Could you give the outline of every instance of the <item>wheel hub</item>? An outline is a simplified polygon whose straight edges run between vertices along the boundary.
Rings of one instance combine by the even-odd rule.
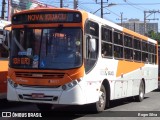
[[[103,92],[101,90],[100,92],[99,101],[99,105],[101,108],[104,104],[105,100],[105,96]]]

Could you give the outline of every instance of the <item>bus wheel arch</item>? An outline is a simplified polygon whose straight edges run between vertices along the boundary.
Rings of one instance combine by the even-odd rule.
[[[137,96],[135,98],[137,102],[139,102],[143,101],[145,93],[145,80],[146,79],[142,78],[139,86],[139,92]]]
[[[104,79],[106,80],[103,80],[103,83],[102,81],[101,86],[99,90],[99,100],[96,102],[91,104],[90,109],[91,107],[91,111],[98,112],[102,112],[103,111],[108,107],[109,107],[110,93],[110,86],[108,80]]]

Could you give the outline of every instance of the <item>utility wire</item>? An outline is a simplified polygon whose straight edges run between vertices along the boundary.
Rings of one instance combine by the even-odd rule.
[[[126,2],[126,3],[131,6],[141,11],[144,11],[144,9],[142,9],[136,6],[128,0]]]

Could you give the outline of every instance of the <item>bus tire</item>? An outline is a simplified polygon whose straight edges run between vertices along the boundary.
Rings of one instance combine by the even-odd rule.
[[[139,96],[138,94],[135,98],[137,102],[139,102],[143,101],[145,93],[145,86],[143,81],[141,81],[139,88]]]
[[[104,111],[105,110],[107,101],[106,90],[103,84],[102,83],[100,90],[99,95],[100,93],[99,98],[99,100],[95,103],[91,104],[92,107],[91,108],[92,111],[97,113],[100,112]]]
[[[49,111],[53,110],[53,105],[49,104],[36,104],[37,108],[41,111]]]

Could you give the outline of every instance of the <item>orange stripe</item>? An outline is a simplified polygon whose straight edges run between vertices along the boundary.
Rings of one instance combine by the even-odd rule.
[[[147,37],[135,32],[125,28],[123,28],[124,33],[131,34],[129,35],[134,35],[134,36],[144,40],[148,40],[148,37]]]
[[[121,75],[121,74],[125,74],[131,72],[144,66],[144,63],[139,63],[127,61],[125,61],[122,60],[118,62],[118,65],[116,77],[122,76]]]

